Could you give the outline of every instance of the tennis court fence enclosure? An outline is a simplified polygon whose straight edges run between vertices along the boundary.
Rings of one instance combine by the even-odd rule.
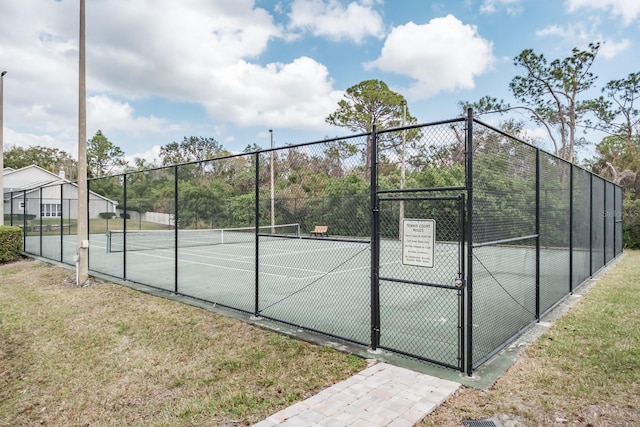
[[[103,207],[89,204],[89,270],[230,308],[371,348],[385,350],[470,374],[622,252],[622,189],[617,185],[475,119],[470,112],[467,117],[287,146],[89,180],[90,191],[108,200]],[[23,227],[25,252],[69,264],[75,263],[77,202],[62,184],[11,194],[10,223]]]

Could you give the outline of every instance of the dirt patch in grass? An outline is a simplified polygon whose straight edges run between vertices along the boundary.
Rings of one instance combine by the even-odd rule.
[[[38,262],[24,260],[0,266],[0,425],[224,425],[249,425],[359,371],[367,363],[360,358],[292,339],[194,307],[155,297],[116,285],[95,280],[87,287],[77,287],[69,271]]]
[[[607,273],[582,299],[575,307],[528,348],[511,369],[498,380],[492,388],[486,391],[463,388],[422,422],[420,426],[460,426],[463,419],[498,419],[505,425],[532,426],[640,426],[640,251],[629,251],[621,262]]]

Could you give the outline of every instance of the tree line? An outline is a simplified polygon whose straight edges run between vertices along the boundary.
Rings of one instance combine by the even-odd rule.
[[[526,122],[511,113],[517,111],[523,112],[529,121],[544,129],[555,155],[565,160],[576,161],[576,150],[585,145],[595,144],[595,156],[582,162],[583,166],[623,187],[625,192],[624,211],[626,245],[640,248],[640,111],[637,105],[640,94],[640,70],[599,86],[592,69],[601,47],[600,43],[592,43],[585,49],[574,48],[566,58],[550,59],[532,49],[525,49],[513,60],[517,73],[508,84],[515,105],[486,95],[475,101],[459,101],[461,112],[472,106],[477,117],[496,113],[503,117],[500,128],[534,145],[539,145],[542,141],[532,139],[525,131]],[[371,139],[355,141],[343,140],[327,146],[324,152],[315,156],[300,152],[273,159],[266,156],[262,161],[265,167],[274,160],[294,171],[277,183],[279,196],[315,197],[327,195],[331,176],[353,176],[358,182],[343,185],[369,185]],[[347,89],[336,110],[324,119],[327,123],[356,132],[370,133],[374,124],[379,131],[418,122],[410,113],[405,97],[391,90],[382,80],[366,80]],[[125,160],[123,151],[99,130],[88,142],[87,151],[88,171],[91,178],[105,177],[115,172],[133,171],[175,164],[231,156],[230,152],[213,138],[191,136],[161,146],[159,158],[152,161],[137,159],[130,165]],[[413,130],[403,134],[393,133],[384,136],[382,142],[382,163],[397,180],[415,179],[419,171],[415,168],[401,179],[398,164],[399,148],[408,144],[415,154],[405,162],[424,167],[435,181],[445,180],[452,172],[451,165],[461,165],[462,151],[453,144],[435,157],[429,147],[425,148],[419,131]],[[250,157],[237,157],[224,162],[199,164],[184,169],[183,175],[190,175],[197,182],[207,182],[207,194],[198,195],[200,199],[246,197],[247,187],[252,179]],[[37,146],[28,148],[12,147],[5,152],[5,166],[16,168],[35,163],[54,172],[64,170],[69,179],[75,179],[76,163],[69,154],[61,150]],[[599,142],[587,140],[588,130],[603,131],[606,136]],[[96,191],[113,192],[106,183],[93,182]],[[344,159],[358,159],[358,168],[345,167]],[[305,171],[296,166],[296,162],[316,164]],[[252,144],[244,148],[246,153],[257,151],[259,146]],[[449,163],[446,168],[442,166],[442,159]]]

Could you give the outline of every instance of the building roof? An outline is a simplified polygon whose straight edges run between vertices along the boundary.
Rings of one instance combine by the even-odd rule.
[[[8,180],[16,180],[22,184],[14,187],[20,190],[26,190],[58,182],[68,182],[57,175],[36,165],[30,165],[16,170],[11,168],[5,168],[3,171],[3,177],[5,182]]]
[[[41,187],[46,186],[62,184],[67,184],[77,187],[76,183],[68,180],[36,165],[31,165],[15,170],[11,168],[4,168],[3,175],[5,181],[15,179],[20,185],[16,187],[9,188],[5,187],[3,192],[6,193],[14,191],[25,191],[29,193],[36,190]],[[109,199],[95,192],[90,191],[91,194],[117,205],[117,201]],[[32,175],[32,180],[28,177]]]

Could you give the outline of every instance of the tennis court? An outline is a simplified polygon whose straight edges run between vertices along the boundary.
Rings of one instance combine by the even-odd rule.
[[[89,267],[92,271],[217,304],[365,346],[472,373],[598,271],[622,253],[622,188],[581,168],[469,117],[252,152],[89,180],[90,188],[119,203],[115,213],[109,205],[88,210],[90,236]],[[54,188],[11,194],[25,231],[25,251],[73,265],[75,250],[73,201]],[[59,220],[37,218],[44,205],[58,204]],[[314,227],[328,228],[328,235],[313,236]],[[59,194],[60,200],[51,200],[51,194]]]
[[[206,245],[202,240],[197,246],[179,247],[140,248],[140,242],[133,239],[131,245],[137,249],[124,252],[108,250],[109,234],[91,234],[90,270],[189,296],[251,313],[256,311],[256,286],[258,286],[257,314],[304,328],[348,339],[366,345],[371,335],[371,308],[370,297],[371,275],[371,244],[367,241],[340,241],[302,236],[298,238],[284,237],[260,237],[258,243],[259,262],[256,266],[256,244],[248,241],[231,241]],[[418,352],[426,357],[443,358],[453,365],[458,364],[458,304],[442,304],[442,298],[448,299],[449,289],[422,288],[389,283],[384,291],[394,299],[384,306],[381,318],[385,331],[381,345],[397,346],[408,352]],[[400,242],[387,240],[382,243],[384,257],[380,264],[380,276],[401,274],[406,280],[436,283],[444,275],[450,278],[451,286],[459,274],[455,268],[444,271],[402,265]],[[55,252],[60,246],[60,236],[29,237],[26,244],[33,249],[41,243],[43,253]],[[458,249],[453,245],[443,243],[436,248],[436,259],[456,257]],[[74,235],[64,236],[65,260],[73,259],[76,243]],[[165,232],[156,232],[153,245],[164,246],[156,238],[162,237]],[[432,340],[421,339],[428,336],[440,337]]]
[[[173,243],[164,230],[141,234],[148,243],[142,243],[136,232],[129,232],[131,251],[109,249],[109,243],[116,246],[110,233],[90,235],[90,268],[94,271],[252,313],[256,306],[256,286],[258,286],[257,314],[311,330],[319,331],[366,345],[371,336],[371,246],[369,241],[342,241],[302,236],[264,236],[258,239],[258,265],[256,259],[255,235],[244,235],[239,239],[230,239],[207,244],[208,237],[199,238],[197,243],[186,241],[187,247],[171,247]],[[381,280],[381,347],[440,361],[455,366],[460,356],[460,291],[454,287],[459,274],[456,261],[460,254],[460,246],[450,242],[437,242],[434,258],[437,268],[425,268],[403,264],[401,241],[384,239],[381,243],[380,276],[404,280],[408,283]],[[507,305],[515,300],[524,307],[531,307],[535,297],[523,280],[530,280],[530,271],[535,270],[535,247],[505,247],[491,249],[492,265],[477,273],[476,280],[478,292],[492,295],[486,301],[491,304]],[[60,246],[60,236],[29,237],[26,244],[33,249],[41,243],[43,253],[55,252]],[[66,235],[63,242],[66,261],[74,258],[76,241],[74,235]],[[495,332],[505,328],[505,318],[492,317],[480,320]],[[205,237],[209,230],[189,230],[187,235],[194,231]],[[531,314],[524,308],[517,316],[527,318]],[[507,283],[514,284],[510,290],[502,288]],[[556,251],[552,256],[563,256],[563,252]],[[415,286],[416,282],[435,285]],[[479,306],[477,310],[482,313],[487,309]]]

